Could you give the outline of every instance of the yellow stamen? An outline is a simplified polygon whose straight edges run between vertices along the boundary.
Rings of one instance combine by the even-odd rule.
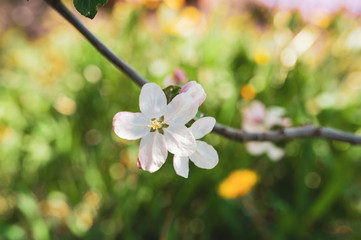
[[[151,121],[151,125],[149,125],[147,126],[154,130],[157,130],[163,126],[164,122],[157,122],[159,121],[155,119]]]

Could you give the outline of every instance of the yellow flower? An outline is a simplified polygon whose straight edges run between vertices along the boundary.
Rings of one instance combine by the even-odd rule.
[[[159,5],[161,2],[161,0],[143,0],[143,3],[146,7],[147,8],[151,10],[157,9]]]
[[[254,99],[255,95],[256,95],[256,91],[253,85],[249,84],[247,84],[243,86],[240,91],[240,95],[246,100],[250,100]]]
[[[260,65],[264,65],[268,63],[270,59],[270,55],[269,51],[265,48],[264,47],[256,49],[253,53],[253,57],[256,63]]]
[[[177,10],[184,6],[185,2],[185,0],[164,0],[164,3],[171,8]]]
[[[246,170],[238,170],[234,171],[224,180],[220,184],[218,189],[218,193],[221,197],[229,199],[237,198],[238,197],[242,197],[250,192],[254,186],[258,181],[258,177],[257,173],[251,170],[244,169]]]

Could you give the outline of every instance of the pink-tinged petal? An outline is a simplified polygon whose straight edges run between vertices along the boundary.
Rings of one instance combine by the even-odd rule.
[[[154,172],[158,170],[165,162],[168,154],[167,150],[165,146],[164,139],[163,135],[162,135],[157,132],[152,132],[147,135],[141,139],[138,158],[141,169],[151,172]]]
[[[194,137],[190,130],[183,125],[178,125],[180,126],[169,126],[168,128],[164,128],[164,138],[167,150],[172,153],[176,155],[178,155],[182,157],[186,157],[192,154],[196,149],[196,142]]]
[[[197,150],[189,157],[190,159],[197,167],[207,169],[211,169],[215,167],[218,163],[219,159],[218,160],[218,155],[215,149],[210,145],[202,141],[197,141]]]
[[[150,120],[142,113],[120,112],[119,112],[114,116],[113,121],[113,129],[117,136],[124,139],[131,140],[135,140],[140,138],[144,136],[150,132],[150,128],[146,126],[150,124]]]
[[[142,170],[143,170],[143,169],[139,160],[139,156],[137,159],[137,167]]]
[[[185,93],[186,94],[180,94],[173,98],[173,100],[169,103],[165,109],[164,116],[164,120],[167,124],[172,125],[183,125],[190,121],[196,114],[198,110],[198,104],[193,99],[190,95]]]
[[[270,146],[269,144],[267,154],[271,160],[276,161],[280,160],[284,155],[284,150],[275,146],[275,145],[270,143]]]
[[[198,106],[202,105],[206,98],[206,94],[202,86],[194,81],[190,81],[192,82],[189,82],[185,85],[184,85],[180,91],[180,93],[188,93],[198,102]]]
[[[153,83],[146,83],[142,88],[139,98],[139,104],[141,112],[145,114],[150,118],[156,118],[162,116],[167,103],[166,97],[163,91],[157,84]]]
[[[245,108],[243,111],[243,124],[246,125],[258,125],[263,124],[264,119],[266,114],[266,109],[264,105],[261,102],[257,101],[253,101],[252,105],[248,108]]]
[[[252,155],[253,155],[257,156],[267,152],[269,148],[269,142],[248,142],[246,145],[247,151]]]
[[[216,120],[212,117],[204,117],[194,122],[190,128],[189,129],[192,133],[194,135],[195,139],[199,139],[203,137],[207,134],[211,132],[214,127]]]
[[[293,124],[292,123],[291,119],[287,118],[282,118],[280,124],[280,126],[285,127],[289,127]]]
[[[188,157],[181,157],[177,155],[174,155],[173,161],[173,165],[176,173],[178,173],[176,174],[185,178],[188,178],[189,170],[189,161]]]

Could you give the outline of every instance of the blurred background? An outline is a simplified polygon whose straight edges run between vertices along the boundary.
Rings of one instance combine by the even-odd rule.
[[[119,139],[112,131],[112,117],[119,111],[139,112],[138,100],[140,89],[104,58],[65,20],[42,1],[4,0],[0,5],[0,239],[269,239],[361,239],[361,148],[350,144],[316,139],[302,139],[276,143],[284,152],[284,156],[276,162],[264,154],[255,156],[248,153],[245,144],[232,141],[213,134],[206,135],[205,141],[214,146],[219,153],[219,164],[212,170],[199,169],[191,163],[189,178],[185,179],[175,174],[171,155],[160,170],[152,174],[138,169],[136,165],[139,142]],[[361,133],[361,17],[361,1],[320,1],[234,0],[230,1],[194,0],[130,0],[126,1],[112,0],[104,7],[100,7],[94,20],[87,19],[76,12],[71,1],[66,0],[65,4],[110,48],[149,80],[160,84],[179,67],[184,70],[189,80],[195,80],[202,84],[208,96],[201,111],[232,127],[240,128],[242,123],[242,111],[255,100],[262,102],[266,107],[275,106],[282,107],[294,126],[309,124],[321,125],[355,133]],[[246,169],[256,175],[258,183],[248,174],[239,174],[237,178],[228,177],[234,170]],[[218,188],[221,183],[226,184],[228,191],[238,192],[231,200]]]

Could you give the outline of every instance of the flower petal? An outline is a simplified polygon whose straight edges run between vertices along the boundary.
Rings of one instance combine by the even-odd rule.
[[[276,161],[283,157],[284,153],[284,150],[280,148],[279,148],[270,142],[250,142],[246,144],[247,150],[251,155],[260,155],[266,152],[270,159]]]
[[[206,98],[206,94],[202,86],[196,82],[194,81],[190,81],[192,82],[189,82],[185,85],[184,85],[180,91],[180,93],[188,93],[197,101],[199,106],[204,102]]]
[[[248,142],[246,145],[247,151],[252,155],[253,155],[257,156],[262,154],[268,151],[270,142]]]
[[[191,97],[191,95],[184,93],[185,94],[180,94],[173,98],[173,100],[169,103],[165,109],[164,116],[164,121],[168,124],[172,124],[183,125],[190,121],[196,114],[198,110],[198,105],[196,101]]]
[[[190,128],[189,129],[192,133],[194,135],[195,139],[199,139],[203,137],[207,134],[211,132],[214,127],[216,120],[212,117],[204,117],[194,122]]]
[[[137,167],[142,170],[143,170],[143,169],[139,160],[139,156],[137,159]]]
[[[263,131],[263,123],[266,113],[266,109],[264,105],[261,102],[257,101],[253,101],[250,107],[243,109],[242,113],[243,117],[243,129],[247,131]]]
[[[272,107],[267,110],[264,120],[264,123],[265,127],[269,129],[273,127],[274,126],[283,124],[282,123],[282,117],[286,112],[284,108],[278,107]]]
[[[168,128],[164,128],[164,138],[166,146],[169,152],[179,156],[184,157],[191,155],[196,149],[196,142],[194,137],[190,130],[183,125],[179,125],[177,126],[169,126]]]
[[[188,157],[181,157],[177,155],[174,155],[173,161],[173,165],[176,173],[178,173],[176,174],[185,178],[188,178],[189,168],[189,162]]]
[[[200,168],[209,169],[211,169],[215,167],[218,163],[219,159],[218,160],[218,155],[215,149],[210,145],[202,141],[196,141],[197,143],[197,150],[191,155],[190,156],[190,160],[195,163],[194,164]]]
[[[142,113],[120,112],[119,112],[114,116],[113,121],[113,129],[117,136],[121,138],[131,140],[135,140],[140,138],[144,136],[151,131],[147,125],[150,124],[150,119],[149,119]]]
[[[270,143],[269,148],[268,146],[267,154],[271,160],[276,161],[280,160],[284,155],[284,150],[275,146],[275,145]]]
[[[146,83],[142,88],[139,98],[139,104],[141,112],[145,114],[150,118],[156,118],[162,116],[165,108],[167,104],[166,96],[162,90],[157,84],[153,83]]]
[[[154,172],[158,170],[165,162],[168,154],[167,150],[165,146],[164,139],[163,135],[156,132],[152,132],[147,135],[141,139],[139,150],[138,161],[138,165],[142,169],[150,172]]]

